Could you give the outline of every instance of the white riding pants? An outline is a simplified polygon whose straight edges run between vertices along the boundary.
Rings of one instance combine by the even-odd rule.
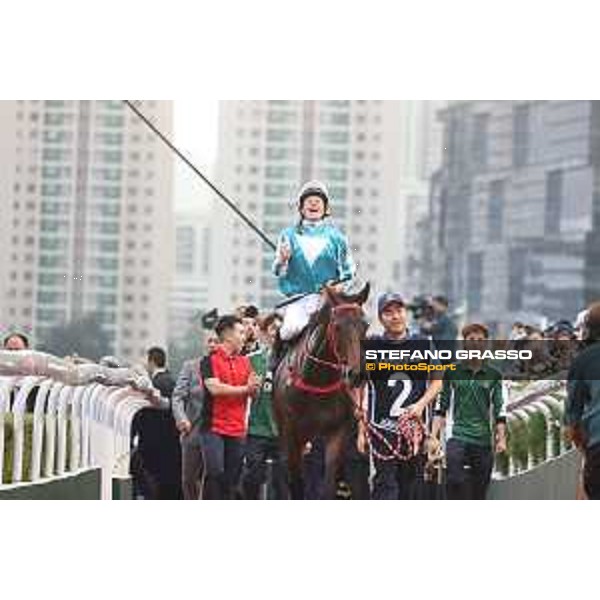
[[[308,323],[312,314],[321,308],[322,304],[322,298],[320,294],[315,293],[303,297],[285,307],[282,326],[280,330],[280,336],[282,340],[290,340],[301,332]]]

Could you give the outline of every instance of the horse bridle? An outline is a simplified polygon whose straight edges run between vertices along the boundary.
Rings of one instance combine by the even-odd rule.
[[[362,308],[360,305],[351,303],[342,303],[332,307],[332,314],[329,322],[326,327],[325,334],[326,347],[330,348],[333,354],[335,362],[333,361],[322,359],[318,357],[306,350],[310,336],[299,354],[303,362],[306,359],[316,364],[324,366],[340,373],[338,380],[332,384],[325,386],[314,386],[307,383],[299,373],[294,378],[294,386],[313,394],[322,395],[331,393],[340,390],[347,385],[346,381],[350,373],[350,369],[340,356],[337,347],[337,340],[335,331],[336,317],[341,313],[350,312],[355,313],[362,312]]]
[[[360,408],[360,401],[355,401],[355,418],[362,424],[371,450],[376,457],[383,461],[397,460],[406,461],[414,457],[417,453],[427,435],[420,418],[410,415],[401,415],[398,420],[395,444],[391,443],[375,426],[371,424],[363,408]],[[322,396],[345,390],[351,396],[358,391],[351,388],[346,381],[350,370],[340,357],[337,350],[337,341],[335,333],[335,317],[337,313],[362,311],[361,305],[344,303],[332,307],[332,317],[326,328],[325,339],[334,354],[335,362],[322,359],[305,350],[310,341],[310,336],[299,354],[302,360],[307,359],[315,363],[340,372],[339,378],[331,384],[324,386],[315,386],[306,382],[300,373],[294,374],[291,366],[292,384],[298,389],[313,395]],[[377,439],[389,453],[379,452],[373,443],[373,439]]]

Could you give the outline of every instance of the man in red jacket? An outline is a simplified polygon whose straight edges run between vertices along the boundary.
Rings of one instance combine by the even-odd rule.
[[[260,387],[260,380],[252,370],[249,359],[241,354],[245,340],[245,328],[240,319],[232,315],[221,317],[215,328],[220,342],[214,351],[202,360],[200,368],[206,391],[203,409],[201,440],[205,469],[202,499],[233,499],[241,472],[247,424],[248,400],[256,394]]]

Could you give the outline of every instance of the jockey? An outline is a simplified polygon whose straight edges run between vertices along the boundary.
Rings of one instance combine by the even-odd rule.
[[[300,188],[298,199],[298,208],[300,219],[297,225],[286,228],[280,233],[273,269],[274,274],[278,277],[279,289],[286,296],[304,295],[285,307],[284,321],[280,331],[281,340],[288,341],[300,333],[308,323],[310,316],[320,308],[322,302],[320,292],[324,285],[333,281],[348,281],[354,276],[355,268],[346,238],[336,226],[329,221],[329,195],[325,185],[317,181],[309,181]]]

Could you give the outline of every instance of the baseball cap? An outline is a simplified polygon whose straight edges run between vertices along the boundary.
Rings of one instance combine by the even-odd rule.
[[[397,304],[402,306],[406,306],[406,303],[402,295],[398,293],[386,293],[379,296],[377,304],[379,316],[387,306],[391,304]]]
[[[560,320],[552,325],[551,329],[556,333],[561,332],[565,332],[574,333],[574,327],[570,321],[564,320]]]

